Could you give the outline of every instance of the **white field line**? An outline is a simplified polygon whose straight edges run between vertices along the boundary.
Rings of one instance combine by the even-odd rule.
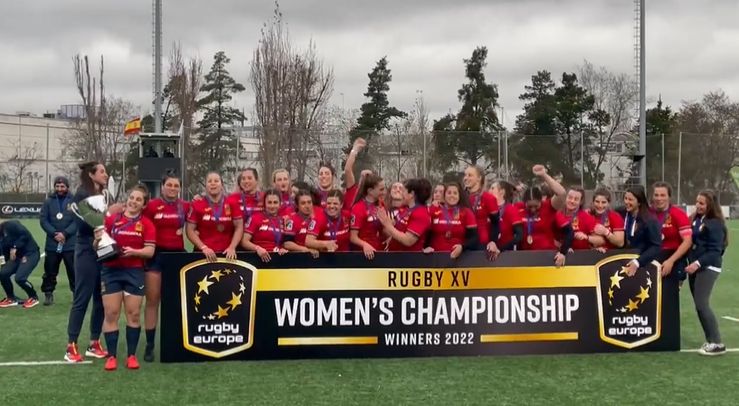
[[[4,362],[0,363],[0,367],[25,366],[34,366],[55,365],[76,365],[72,363],[65,361],[24,361],[22,362]],[[92,361],[84,361],[77,364],[92,364]]]
[[[679,351],[686,353],[695,353],[699,352],[699,349],[682,349]],[[739,348],[728,348],[727,347],[726,352],[739,352]]]
[[[739,318],[732,317],[728,316],[722,316],[722,318],[728,320],[736,322],[739,322]]]

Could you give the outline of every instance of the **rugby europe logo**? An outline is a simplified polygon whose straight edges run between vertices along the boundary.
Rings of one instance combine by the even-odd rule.
[[[202,260],[191,263],[181,269],[180,288],[181,311],[184,347],[188,350],[199,354],[215,358],[222,358],[249,349],[253,343],[256,271],[252,265],[242,261],[235,261],[219,258],[215,263]]]
[[[641,346],[659,339],[661,332],[661,287],[660,266],[656,261],[638,269],[634,276],[628,277],[625,267],[636,255],[616,255],[596,264],[597,283],[599,331],[601,340],[610,344],[629,349]]]

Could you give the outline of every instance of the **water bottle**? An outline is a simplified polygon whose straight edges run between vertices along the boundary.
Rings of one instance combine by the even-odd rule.
[[[62,253],[64,245],[64,243],[60,242],[58,242],[56,248],[56,253]]]

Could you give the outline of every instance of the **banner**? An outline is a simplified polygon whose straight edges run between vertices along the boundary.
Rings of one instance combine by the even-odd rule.
[[[161,355],[162,362],[312,358],[437,356],[679,350],[678,284],[673,278],[661,279],[657,263],[643,267],[630,278],[623,268],[636,255],[625,251],[602,254],[593,250],[568,255],[566,267],[554,268],[552,252],[507,252],[491,263],[482,252],[467,253],[455,261],[446,254],[384,253],[369,261],[360,253],[323,254],[316,260],[305,254],[274,255],[269,263],[264,263],[254,254],[240,254],[237,261],[221,259],[210,264],[199,254],[168,254],[162,282]]]
[[[29,202],[27,203],[0,203],[0,218],[9,218],[32,217],[38,217],[40,213],[43,203],[35,203]]]

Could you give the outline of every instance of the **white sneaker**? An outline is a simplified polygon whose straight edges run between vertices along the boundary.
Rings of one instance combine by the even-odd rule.
[[[718,343],[706,343],[699,351],[700,355],[712,356],[726,354],[726,349],[725,345]]]

